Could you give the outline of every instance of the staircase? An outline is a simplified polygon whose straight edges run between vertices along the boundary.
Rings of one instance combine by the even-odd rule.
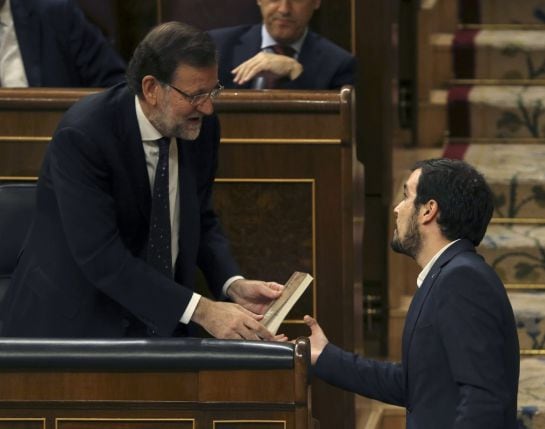
[[[493,189],[496,206],[494,218],[480,247],[479,251],[496,270],[506,285],[517,320],[521,350],[521,370],[519,396],[519,428],[532,429],[545,428],[545,0],[421,0],[417,19],[418,39],[418,107],[417,144],[419,148],[442,148],[443,156],[466,160],[484,174]],[[390,339],[400,338],[400,314],[404,314],[403,298],[397,297],[390,301],[394,306],[390,319]],[[405,266],[414,278],[419,268]],[[398,349],[390,352],[397,358]]]

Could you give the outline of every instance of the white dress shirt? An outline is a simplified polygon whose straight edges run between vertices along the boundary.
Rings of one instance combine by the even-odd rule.
[[[173,269],[179,253],[179,235],[180,215],[178,161],[178,157],[177,138],[171,137],[169,149],[169,197],[170,211],[171,233],[171,248]],[[145,115],[141,107],[139,99],[135,95],[135,104],[137,120],[141,136],[144,149],[147,168],[150,181],[150,189],[154,188],[155,171],[158,163],[159,151],[157,140],[163,137],[155,127],[151,123]],[[181,317],[180,322],[185,324],[189,323],[201,297],[202,296],[194,291],[192,297],[184,312]],[[226,281],[222,289],[225,296],[228,288],[235,280],[242,279],[242,276],[233,276]]]
[[[10,4],[10,0],[6,0],[3,6],[0,10],[0,87],[28,87],[28,82],[15,30]]]
[[[460,240],[458,239],[449,243],[439,250],[434,256],[426,265],[423,269],[418,276],[417,280],[417,284],[418,288],[420,288],[432,267],[433,265],[441,255],[445,251],[453,244],[458,241]]]

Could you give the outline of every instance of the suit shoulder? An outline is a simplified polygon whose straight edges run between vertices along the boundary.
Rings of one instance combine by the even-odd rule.
[[[115,126],[119,113],[131,108],[131,101],[133,98],[125,84],[120,84],[106,90],[95,94],[89,95],[83,98],[70,107],[59,124],[57,130],[68,127],[73,128],[78,128],[91,134],[102,132],[110,126]]]
[[[226,27],[211,30],[208,32],[216,44],[224,44],[232,41],[237,39],[251,30],[256,26],[250,25],[238,25],[240,26]]]
[[[504,290],[503,284],[497,274],[491,266],[487,264],[483,257],[475,252],[461,252],[455,256],[446,264],[442,267],[438,280],[442,285],[441,290],[447,294],[460,294],[468,296],[478,293],[488,294],[495,290],[503,294]]]
[[[236,25],[232,27],[227,27],[215,28],[207,32],[215,39],[220,39],[226,37],[234,37],[246,33],[252,29],[255,25]]]
[[[42,1],[30,0],[21,0],[21,5],[25,10],[34,14],[43,19],[51,19],[58,20],[66,18],[67,14],[72,13],[75,11],[80,11],[79,7],[75,4],[73,0],[46,0]]]
[[[313,32],[309,32],[307,36],[308,43],[320,48],[324,52],[329,55],[337,58],[349,60],[354,59],[354,57],[351,53],[327,38],[317,33]]]

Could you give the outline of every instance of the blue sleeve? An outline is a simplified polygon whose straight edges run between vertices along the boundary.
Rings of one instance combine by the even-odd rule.
[[[318,359],[314,368],[314,374],[325,381],[335,386],[367,397],[398,406],[405,406],[406,400],[405,378],[403,372],[402,365],[398,363],[382,362],[365,358],[356,354],[344,351],[329,342]]]

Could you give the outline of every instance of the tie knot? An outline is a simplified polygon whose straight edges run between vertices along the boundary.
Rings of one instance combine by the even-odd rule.
[[[274,53],[287,56],[292,57],[294,56],[296,52],[294,48],[288,45],[274,45],[270,47],[272,49]]]
[[[168,137],[162,137],[162,138],[155,140],[158,146],[160,153],[166,151],[168,152],[168,150],[170,143],[170,138]]]

